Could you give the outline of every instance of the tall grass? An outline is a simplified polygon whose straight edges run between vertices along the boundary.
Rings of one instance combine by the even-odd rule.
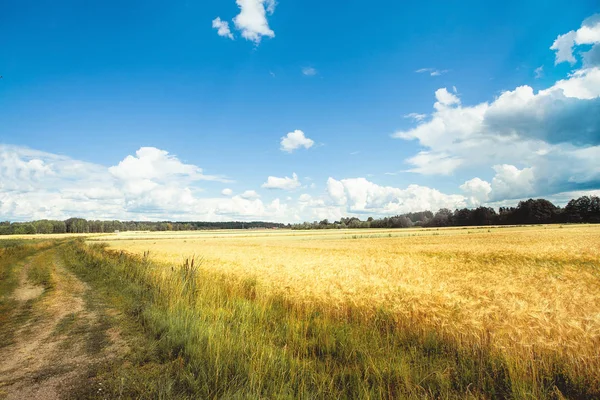
[[[500,352],[493,346],[490,332],[477,336],[465,334],[471,341],[460,340],[420,322],[418,312],[409,319],[384,307],[373,309],[350,303],[341,305],[320,301],[296,301],[295,297],[263,290],[252,277],[238,278],[216,272],[190,258],[178,267],[152,263],[147,254],[136,256],[109,250],[100,245],[87,246],[80,240],[62,247],[65,263],[90,282],[118,299],[117,303],[142,325],[163,362],[171,365],[167,381],[161,380],[160,393],[166,397],[239,398],[514,398],[599,398],[598,375],[580,373],[573,365],[551,353],[532,348],[527,358]],[[135,389],[131,388],[130,396],[145,395]],[[124,394],[122,385],[114,391],[113,395]],[[148,382],[148,388],[157,382]]]

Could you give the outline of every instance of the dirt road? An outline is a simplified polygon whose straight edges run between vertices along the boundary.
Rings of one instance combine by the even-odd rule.
[[[125,347],[117,329],[111,327],[104,308],[95,301],[88,285],[80,280],[63,266],[56,247],[41,252],[29,258],[20,267],[18,288],[11,294],[15,304],[9,329],[11,336],[6,346],[0,348],[0,399],[55,399],[72,397],[73,389],[88,385],[89,371],[97,366],[122,354]],[[29,278],[32,267],[49,272],[50,279],[46,287],[34,284]],[[94,388],[101,395],[102,387]]]

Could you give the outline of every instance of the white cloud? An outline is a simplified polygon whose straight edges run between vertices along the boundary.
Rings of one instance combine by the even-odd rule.
[[[173,156],[159,149],[147,150],[142,149],[115,166],[110,168],[65,157],[20,147],[0,145],[0,215],[9,220],[60,219],[76,216],[93,219],[147,220],[198,220],[211,221],[234,220],[267,220],[285,222],[328,218],[334,220],[344,216],[388,216],[413,211],[462,208],[482,204],[508,205],[507,198],[518,199],[543,191],[558,194],[545,196],[565,203],[569,192],[575,197],[590,193],[590,182],[600,182],[600,146],[581,148],[568,148],[563,145],[552,146],[544,158],[545,162],[531,167],[518,167],[507,164],[498,164],[494,168],[496,174],[490,183],[477,178],[465,182],[461,187],[465,195],[443,193],[432,188],[416,185],[400,188],[379,185],[364,178],[340,179],[328,178],[325,190],[319,195],[301,194],[294,204],[289,196],[285,203],[277,198],[263,201],[254,189],[229,198],[234,193],[226,188],[222,192],[226,197],[202,197],[202,188],[198,185],[207,181],[195,179],[202,169],[194,165],[182,163]],[[293,174],[292,178],[269,178],[263,187],[289,190],[300,187],[297,175]]]
[[[502,201],[508,199],[519,199],[529,197],[536,194],[536,182],[534,168],[527,168],[519,169],[513,165],[504,164],[492,166],[496,173],[492,180],[492,184],[479,178],[473,178],[459,187],[467,194],[469,204],[473,206],[477,206],[483,203]]]
[[[240,196],[241,198],[246,199],[256,199],[260,197],[260,195],[254,190],[245,190]]]
[[[342,205],[346,204],[347,200],[345,193],[345,189],[343,183],[330,177],[327,181],[327,191],[331,199],[338,205]]]
[[[230,196],[234,193],[233,192],[231,189],[227,188],[226,188],[221,191],[222,196],[223,195],[226,196]]]
[[[234,37],[230,30],[229,23],[225,21],[222,21],[220,17],[216,17],[212,22],[212,28],[217,29],[217,33],[219,36],[226,37],[233,40],[235,38]]]
[[[417,154],[405,160],[414,167],[402,172],[410,172],[419,173],[427,175],[448,175],[450,174],[463,163],[463,158],[452,156],[446,153],[440,152],[441,153],[435,152],[422,151]]]
[[[313,218],[339,218],[346,215],[384,215],[441,206],[464,205],[464,197],[456,195],[445,195],[435,190],[414,185],[406,189],[401,189],[379,186],[362,178],[337,180],[329,179],[323,196],[313,197],[305,193],[300,196],[294,205],[277,199],[262,201],[253,189],[232,197],[232,191],[224,189],[222,193],[225,197],[201,197],[202,188],[197,185],[205,181],[200,167],[184,163],[165,151],[152,148],[143,148],[114,167],[107,167],[19,147],[0,146],[0,214],[13,220],[50,218],[63,219],[74,216],[97,219],[148,220],[204,220],[213,221],[239,219],[244,220],[269,220],[286,222],[296,220],[309,220]],[[296,173],[290,178],[269,177],[263,188],[293,190],[301,186]]]
[[[0,145],[0,215],[11,220],[54,218],[64,215],[63,210],[71,210],[78,215],[82,213],[91,213],[96,216],[104,215],[108,218],[114,217],[114,209],[122,204],[122,199],[114,199],[120,193],[114,186],[114,179],[107,172],[105,167],[70,159],[66,157],[22,147],[6,145]]]
[[[557,198],[563,205],[567,199],[565,193],[571,193],[573,198],[578,197],[600,186],[600,165],[597,161],[600,157],[600,146],[581,148],[576,148],[563,145],[552,146],[550,151],[542,156],[533,166],[520,168],[509,164],[495,165],[491,168],[495,171],[491,184],[478,178],[466,182],[461,187],[469,196],[469,201],[474,205],[485,202],[494,205],[505,205],[517,199],[540,196],[550,199]],[[556,197],[560,193],[564,195]]]
[[[410,185],[405,189],[381,186],[362,178],[357,178],[337,180],[330,177],[327,182],[328,199],[333,206],[342,207],[342,214],[346,213],[385,215],[391,215],[424,210],[437,210],[441,208],[458,208],[466,206],[466,198],[461,195],[446,195],[437,190],[417,185]]]
[[[549,89],[539,92],[543,95],[551,95],[559,98],[560,101],[566,101],[562,98],[561,93],[566,98],[585,100],[589,100],[600,97],[600,68],[595,67],[593,68],[577,70],[568,77],[570,78],[557,81],[554,86]]]
[[[297,174],[293,172],[292,178],[286,177],[282,178],[271,176],[268,177],[267,181],[262,186],[263,188],[270,189],[292,190],[300,187],[300,183]]]
[[[556,58],[555,63],[568,62],[572,64],[576,63],[576,60],[572,53],[572,49],[575,43],[576,34],[574,30],[570,32],[562,35],[559,35],[550,48],[551,49],[556,51]]]
[[[477,177],[467,181],[459,187],[466,193],[467,197],[467,202],[472,206],[477,206],[488,201],[490,193],[492,190],[491,185],[487,182]]]
[[[286,204],[274,203],[266,205],[259,199],[245,199],[238,195],[231,198],[201,198],[202,188],[197,184],[216,178],[202,174],[202,169],[194,165],[183,163],[165,151],[153,148],[140,148],[135,155],[125,157],[118,165],[108,168],[103,166],[17,146],[0,145],[0,214],[9,220],[54,219],[64,219],[75,216],[93,219],[152,220],[205,220],[210,221],[240,219],[286,220]]]
[[[543,77],[543,66],[540,66],[534,70],[536,80],[537,79],[541,79],[539,78]]]
[[[439,76],[443,74],[448,72],[448,70],[440,70],[433,68],[422,68],[415,71],[417,73],[429,73],[431,77],[432,76]]]
[[[460,104],[460,99],[455,95],[451,93],[445,88],[440,88],[435,92],[435,96],[438,102],[433,107],[439,110],[445,107]]]
[[[415,121],[420,122],[424,120],[427,116],[426,114],[422,114],[416,113],[412,112],[414,113],[411,113],[404,115],[404,118],[410,118],[414,120]]]
[[[126,195],[135,196],[145,193],[153,193],[150,197],[135,200],[136,207],[158,198],[164,201],[171,201],[166,198],[168,190],[156,191],[159,187],[188,186],[196,181],[215,181],[228,182],[228,180],[217,176],[204,175],[201,168],[191,164],[184,164],[176,157],[163,150],[152,147],[142,147],[137,151],[135,156],[129,155],[116,166],[108,167],[108,172],[116,179],[115,183]],[[185,201],[185,197],[183,196],[176,201]]]
[[[163,181],[175,178],[187,178],[193,180],[228,181],[222,177],[214,176],[204,175],[201,168],[191,164],[184,164],[175,156],[170,154],[166,151],[151,147],[143,147],[136,151],[136,156],[129,155],[117,165],[109,168],[109,172],[115,177],[125,181],[146,180],[158,180]]]
[[[463,106],[458,97],[443,88],[436,91],[436,100],[430,120],[421,123],[412,129],[396,132],[393,137],[409,140],[416,139],[425,149],[406,161],[414,167],[409,171],[427,174],[449,174],[460,168],[501,164],[531,164],[550,152],[554,144],[571,143],[580,146],[600,144],[600,115],[597,111],[600,106],[600,68],[590,68],[577,71],[568,78],[557,82],[549,88],[535,93],[531,87],[523,86],[503,93],[491,103],[482,103],[472,106]]]
[[[318,73],[316,69],[312,67],[303,67],[302,70],[302,74],[306,76],[314,76]]]
[[[441,206],[463,205],[463,196],[452,195],[448,196],[432,189],[416,186],[400,189],[379,186],[363,179],[328,180],[327,189],[322,196],[313,197],[305,193],[300,196],[294,205],[277,199],[262,201],[253,189],[231,197],[233,193],[227,189],[223,190],[224,197],[202,197],[202,188],[197,185],[206,182],[201,168],[192,164],[183,163],[165,151],[152,148],[143,148],[114,167],[106,167],[69,158],[18,147],[0,146],[0,214],[12,220],[23,220],[47,218],[63,219],[74,216],[97,219],[148,220],[268,220],[285,222],[307,220],[366,214],[377,216]],[[291,178],[270,177],[263,187],[290,190],[301,187],[297,174],[293,174]]]
[[[504,165],[497,165],[493,167],[496,173],[492,181],[493,195],[495,199],[507,199],[530,196],[534,194],[534,173],[533,168],[527,168],[519,169],[512,165],[502,164]]]
[[[574,47],[578,45],[595,45],[590,52],[595,52],[599,50],[598,44],[600,44],[600,14],[596,14],[583,22],[581,27],[575,31],[573,30],[567,33],[558,36],[550,48],[556,52],[556,58],[555,63],[558,64],[564,62],[575,64],[577,61],[573,53]]]
[[[276,2],[273,0],[235,0],[240,9],[240,13],[233,19],[235,26],[241,33],[242,37],[255,43],[258,45],[263,37],[268,37],[273,38],[275,35],[274,31],[270,29],[267,19],[267,14],[271,15],[275,12]]]
[[[306,137],[303,131],[299,130],[294,131],[289,133],[285,136],[281,138],[280,149],[290,153],[297,149],[303,147],[307,149],[311,148],[314,144],[313,140]]]

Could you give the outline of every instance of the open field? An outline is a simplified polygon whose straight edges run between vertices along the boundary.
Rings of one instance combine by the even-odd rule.
[[[147,251],[152,260],[181,265],[187,258],[198,257],[206,268],[240,279],[255,279],[258,292],[283,294],[295,301],[325,303],[343,312],[345,305],[361,306],[367,314],[383,307],[403,319],[417,319],[468,342],[490,334],[498,348],[532,348],[553,350],[574,357],[590,356],[587,361],[598,367],[595,349],[600,348],[600,226],[526,228],[418,230],[379,232],[282,232],[230,233],[126,234],[113,241],[111,237],[102,238],[112,248],[140,254]]]
[[[600,227],[590,225],[463,229],[327,231],[300,232],[296,231],[135,233],[100,238],[111,248],[148,256],[153,260],[169,264],[179,264],[194,257],[202,261],[202,267],[236,280],[253,282],[258,297],[283,296],[286,300],[309,307],[325,307],[333,314],[346,315],[350,309],[367,319],[372,318],[380,309],[389,312],[396,324],[433,330],[459,346],[469,348],[484,343],[527,373],[535,373],[536,356],[540,355],[565,362],[574,378],[586,376],[597,386],[600,382]]]
[[[73,389],[77,398],[127,397],[142,398],[471,398],[493,399],[568,398],[595,399],[600,394],[600,225],[383,230],[135,232],[70,238],[60,241],[0,241],[13,250],[0,250],[0,272],[4,277],[4,320],[11,316],[10,293],[22,291],[17,272],[29,264],[30,281],[49,282],[48,294],[65,284],[60,277],[74,274],[89,288],[86,294],[111,308],[113,330],[122,332],[121,352],[110,356],[117,361],[87,373],[89,382]],[[32,267],[50,253],[55,266],[50,279]],[[83,341],[93,345],[94,324]],[[19,337],[10,325],[4,330],[7,337]],[[77,340],[75,328],[69,340]]]

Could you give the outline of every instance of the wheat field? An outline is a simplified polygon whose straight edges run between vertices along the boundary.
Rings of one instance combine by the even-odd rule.
[[[265,301],[276,295],[303,307],[324,307],[333,315],[359,314],[352,317],[368,320],[382,309],[390,313],[397,326],[424,331],[433,330],[462,348],[471,349],[487,346],[514,366],[516,373],[530,375],[553,369],[556,362],[566,365],[573,381],[584,376],[588,384],[599,385],[600,378],[600,226],[581,225],[498,228],[381,230],[365,231],[265,231],[150,233],[127,233],[89,238],[107,243],[109,248],[146,256],[165,265],[165,275],[169,265],[179,265],[193,258],[204,268],[223,275],[232,281],[252,281],[256,286],[257,298]]]

